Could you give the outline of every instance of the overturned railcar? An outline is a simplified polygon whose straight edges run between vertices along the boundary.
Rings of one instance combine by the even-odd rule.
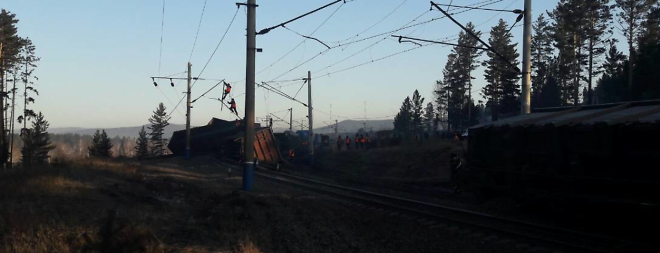
[[[470,170],[470,179],[478,193],[487,194],[506,192],[522,196],[586,196],[607,201],[633,201],[639,203],[650,201],[659,204],[660,180],[660,101],[643,101],[639,102],[599,105],[536,109],[533,113],[477,126],[469,129],[469,135],[467,159]]]
[[[213,118],[207,125],[198,127],[191,128],[191,153],[194,155],[209,154],[229,158],[242,159],[244,130],[245,126],[242,125],[243,121],[229,121]],[[271,129],[267,127],[261,127],[260,124],[255,124],[254,127],[255,140],[254,138],[255,156],[260,162],[272,163],[275,164],[281,162],[281,156],[275,139]],[[168,146],[171,152],[175,155],[185,155],[186,133],[184,130],[174,132]]]

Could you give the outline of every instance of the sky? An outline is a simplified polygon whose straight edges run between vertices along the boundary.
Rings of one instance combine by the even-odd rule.
[[[213,80],[198,81],[193,85],[192,98],[197,98],[223,79],[235,86],[232,93],[238,103],[239,115],[244,116],[246,40],[246,7],[237,8],[235,0],[164,0],[111,0],[102,1],[74,0],[58,1],[36,0],[0,0],[0,7],[17,14],[19,35],[32,39],[41,60],[34,74],[40,78],[36,83],[39,94],[32,109],[43,112],[52,127],[107,128],[147,124],[152,113],[162,101],[171,113],[171,123],[185,124],[185,100],[176,108],[186,89],[186,81],[173,80],[175,87],[171,87],[168,80],[160,80],[157,88],[152,83],[150,76],[186,77],[187,61],[192,63],[192,76]],[[418,48],[412,43],[398,43],[389,33],[359,42],[354,41],[400,28],[406,24],[412,24],[443,16],[438,10],[432,11],[428,0],[355,0],[337,4],[286,25],[290,30],[280,27],[257,37],[257,47],[264,50],[256,55],[257,82],[267,82],[299,100],[307,103],[307,87],[301,79],[311,70],[315,128],[346,119],[391,119],[398,111],[402,101],[416,90],[429,102],[433,101],[433,90],[436,80],[440,80],[451,47],[437,44]],[[257,31],[275,25],[332,1],[328,0],[257,0]],[[258,87],[255,96],[257,121],[271,114],[288,120],[288,109],[293,108],[294,125],[306,124],[307,107]],[[191,114],[192,126],[204,125],[213,117],[230,120],[236,118],[215,99],[222,95],[222,84],[194,103]],[[456,38],[461,29],[445,18],[392,33],[399,35],[435,40]],[[454,15],[462,25],[472,21],[486,40],[491,27],[497,24],[500,18],[512,25],[518,15],[512,13],[475,10]],[[504,9],[523,9],[523,0],[491,0],[487,8]],[[534,17],[555,7],[557,0],[534,0],[532,10]],[[480,99],[479,91],[484,85],[483,66],[475,74],[473,97]],[[311,35],[330,46],[355,42],[346,46],[336,47],[321,54],[327,48],[317,41],[306,39],[295,33],[307,35]],[[522,42],[523,26],[512,29],[514,42]],[[486,1],[474,0],[454,0],[453,4],[468,5]],[[284,127],[289,123],[275,121],[276,126]],[[452,0],[439,0],[435,2],[447,4]],[[518,51],[522,52],[522,43],[518,44]],[[271,81],[299,79],[289,82]],[[451,8],[450,13],[462,10]],[[226,31],[225,39],[217,46]]]

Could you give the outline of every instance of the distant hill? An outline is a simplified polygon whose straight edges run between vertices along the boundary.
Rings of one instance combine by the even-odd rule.
[[[339,133],[343,133],[348,132],[350,133],[357,132],[359,129],[364,127],[364,121],[354,120],[346,120],[338,122]],[[373,131],[384,130],[388,130],[393,129],[393,119],[386,119],[382,120],[366,120],[366,127],[368,130],[373,129]],[[320,125],[326,125],[324,126],[315,128],[314,131],[315,133],[324,134],[335,133],[334,124],[328,125],[325,123],[320,123]],[[283,132],[289,129],[286,128],[282,128],[276,127],[273,132]],[[298,128],[294,128],[294,131],[301,130]]]
[[[104,128],[109,137],[115,137],[115,136],[136,138],[142,126],[136,126],[132,127]],[[51,128],[47,131],[52,134],[70,134],[93,135],[98,128],[63,127],[61,128]],[[352,120],[346,120],[338,122],[339,132],[342,133],[353,133],[364,127],[364,121]],[[374,131],[383,130],[388,130],[393,129],[393,119],[387,119],[383,120],[367,120],[366,125],[367,129],[373,129]],[[171,138],[173,131],[184,130],[186,125],[180,124],[172,124],[165,128],[164,136],[167,138]],[[318,127],[314,129],[315,133],[324,134],[334,133],[334,124],[329,126],[324,123],[319,124],[327,126]],[[273,132],[283,132],[289,129],[276,127]],[[294,128],[294,131],[299,130],[299,128]]]
[[[117,136],[124,137],[130,137],[134,138],[138,137],[138,134],[142,127],[143,126],[135,126],[133,127],[105,128],[105,130],[109,137],[113,137]],[[68,127],[61,128],[51,128],[47,131],[52,134],[68,134],[93,135],[97,129],[97,128],[90,128]],[[175,130],[176,131],[185,129],[185,125],[179,124],[171,124],[165,128],[164,135],[166,138],[170,138]],[[150,131],[146,128],[147,132]],[[149,125],[145,125],[145,127]],[[100,130],[102,128],[98,128]]]

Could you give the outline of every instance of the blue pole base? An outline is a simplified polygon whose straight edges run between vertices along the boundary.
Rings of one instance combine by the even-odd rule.
[[[251,191],[253,187],[253,185],[254,163],[244,163],[243,172],[243,190],[246,191]]]
[[[186,149],[185,152],[185,159],[188,160],[190,159],[191,155],[190,149]]]

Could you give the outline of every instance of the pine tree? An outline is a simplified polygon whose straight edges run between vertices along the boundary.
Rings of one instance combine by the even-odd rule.
[[[588,36],[586,34],[588,21],[586,16],[587,10],[585,2],[590,0],[560,0],[557,6],[549,15],[554,20],[553,31],[553,39],[558,50],[559,66],[559,74],[557,78],[562,91],[562,98],[563,104],[577,104],[580,102],[579,91],[582,79],[582,66],[587,64],[587,55],[583,50],[585,44]]]
[[[618,19],[618,23],[622,25],[621,30],[627,41],[629,47],[628,62],[629,75],[628,76],[628,87],[631,91],[633,90],[634,80],[633,74],[636,55],[634,43],[640,32],[641,24],[648,13],[650,9],[657,0],[615,0],[616,4],[615,5],[619,10],[617,17]]]
[[[657,60],[660,59],[660,3],[651,9],[641,25],[641,29],[638,41],[638,50],[635,68],[633,72],[635,81],[635,86],[632,91],[633,98],[641,100],[649,100],[660,99],[660,74],[660,62]]]
[[[91,144],[88,148],[88,153],[90,157],[98,157],[98,151],[101,144],[101,135],[100,130],[96,130],[96,131],[92,138],[92,142]]]
[[[425,132],[432,134],[435,132],[434,123],[436,116],[435,109],[433,103],[429,102],[425,107],[423,120],[424,122]]]
[[[33,73],[37,65],[36,65],[41,59],[35,55],[36,46],[34,46],[29,38],[24,40],[23,48],[21,50],[21,54],[23,55],[21,59],[21,64],[23,68],[22,79],[24,85],[23,100],[24,98],[23,111],[23,115],[19,116],[17,119],[19,123],[23,123],[23,128],[27,128],[28,121],[36,116],[35,112],[28,108],[29,104],[35,102],[35,100],[30,93],[34,93],[35,95],[39,95],[38,91],[33,87],[34,83],[33,79],[34,80],[39,80]]]
[[[399,135],[403,137],[404,140],[408,138],[411,132],[412,120],[413,115],[412,103],[410,97],[406,97],[400,109],[399,113],[395,116],[394,121],[394,129]]]
[[[603,70],[604,70],[602,78],[610,78],[615,76],[623,72],[623,63],[626,59],[625,55],[618,50],[616,46],[616,39],[609,40],[609,48],[608,48],[605,61],[603,65]]]
[[[135,153],[135,157],[139,159],[147,157],[149,154],[148,145],[149,147],[149,140],[147,136],[147,132],[145,131],[145,127],[143,126],[139,133],[139,137],[136,141]]]
[[[455,53],[450,53],[447,58],[447,62],[443,71],[443,80],[438,82],[439,87],[436,92],[440,114],[444,116],[443,118],[446,124],[446,130],[450,131],[453,129],[459,129],[462,116],[461,107],[465,97],[465,85],[459,80],[460,72],[458,71],[457,56]]]
[[[5,75],[8,71],[14,72],[19,64],[19,52],[23,45],[23,39],[18,36],[18,30],[16,25],[19,21],[16,17],[16,15],[3,9],[0,12],[0,42],[2,45],[2,61],[0,61],[0,112],[4,113],[7,111],[5,99],[7,95],[6,91],[8,87],[5,87],[7,79]],[[2,134],[0,140],[0,168],[3,167],[7,163],[8,159],[9,142],[6,134],[10,128],[6,123],[6,120],[0,120],[0,133]]]
[[[411,129],[415,134],[419,134],[423,129],[423,121],[424,107],[423,109],[424,98],[419,94],[418,90],[415,90],[413,94],[412,101],[412,112]]]
[[[463,130],[471,125],[471,109],[470,105],[472,102],[472,74],[480,64],[478,59],[482,53],[477,47],[479,42],[476,38],[465,32],[460,32],[458,40],[458,46],[454,47],[453,51],[457,56],[455,66],[458,75],[455,77],[454,84],[456,89],[454,94],[456,95],[453,102],[457,103],[455,111],[459,117],[455,121],[457,129]],[[466,29],[470,31],[478,37],[481,37],[481,32],[475,30],[474,25],[470,22],[466,24]]]
[[[442,124],[442,128],[446,130],[448,128],[447,124],[448,112],[448,92],[447,87],[442,80],[437,80],[434,90],[435,104],[437,113],[436,116],[436,124]]]
[[[612,34],[611,19],[612,19],[611,8],[609,4],[609,0],[592,0],[583,2],[586,6],[586,18],[588,23],[586,27],[586,33],[588,40],[587,46],[588,56],[588,63],[587,78],[588,86],[586,90],[588,94],[583,94],[585,98],[584,101],[587,104],[593,104],[593,77],[601,73],[601,67],[593,65],[597,64],[600,57],[606,51],[605,46],[604,35]]]
[[[27,167],[34,165],[44,164],[48,163],[49,153],[51,150],[55,148],[50,142],[48,132],[49,123],[45,119],[41,112],[35,117],[35,121],[32,124],[32,128],[24,130],[22,137],[23,143],[23,147],[21,151],[22,155],[22,163]]]
[[[88,147],[89,155],[93,157],[112,157],[112,152],[111,150],[113,146],[110,139],[104,130],[101,131],[97,130],[93,136],[92,145]]]
[[[163,103],[160,103],[157,109],[149,120],[152,125],[147,128],[151,130],[150,137],[151,147],[151,151],[153,156],[160,156],[165,154],[166,139],[163,138],[164,130],[169,124],[168,122],[170,118],[167,113],[166,108]]]
[[[551,29],[552,29],[551,25],[542,13],[533,25],[534,33],[532,37],[531,52],[531,68],[532,72],[531,77],[532,86],[531,97],[531,107],[537,107],[540,103],[540,94],[543,87],[549,74],[550,64],[552,60],[554,52]]]
[[[461,78],[462,74],[458,63],[456,54],[451,53],[448,57],[447,63],[445,67],[443,80],[445,96],[446,96],[447,110],[447,120],[448,130],[461,130],[464,117],[463,110],[464,103],[466,99],[465,95],[467,90],[466,88],[467,82],[464,82]]]
[[[511,43],[511,34],[507,33],[508,25],[504,20],[500,19],[499,24],[491,29],[489,43],[491,47],[505,58],[504,60],[491,51],[487,52],[488,59],[483,63],[487,68],[485,71],[485,77],[488,83],[482,90],[484,97],[488,99],[488,102],[491,108],[493,121],[498,120],[500,113],[505,114],[514,114],[519,112],[519,100],[520,91],[517,84],[519,77],[517,70],[509,64],[518,65],[518,60],[519,55],[516,48],[517,43]]]
[[[550,76],[546,79],[546,83],[544,84],[540,94],[539,103],[540,103],[539,107],[557,107],[561,105],[561,92],[556,80],[554,76]]]
[[[630,97],[627,82],[627,72],[626,56],[617,49],[616,44],[616,39],[609,40],[609,48],[607,52],[603,66],[603,74],[598,82],[596,89],[597,98],[600,103],[611,103],[623,101],[628,97]]]

